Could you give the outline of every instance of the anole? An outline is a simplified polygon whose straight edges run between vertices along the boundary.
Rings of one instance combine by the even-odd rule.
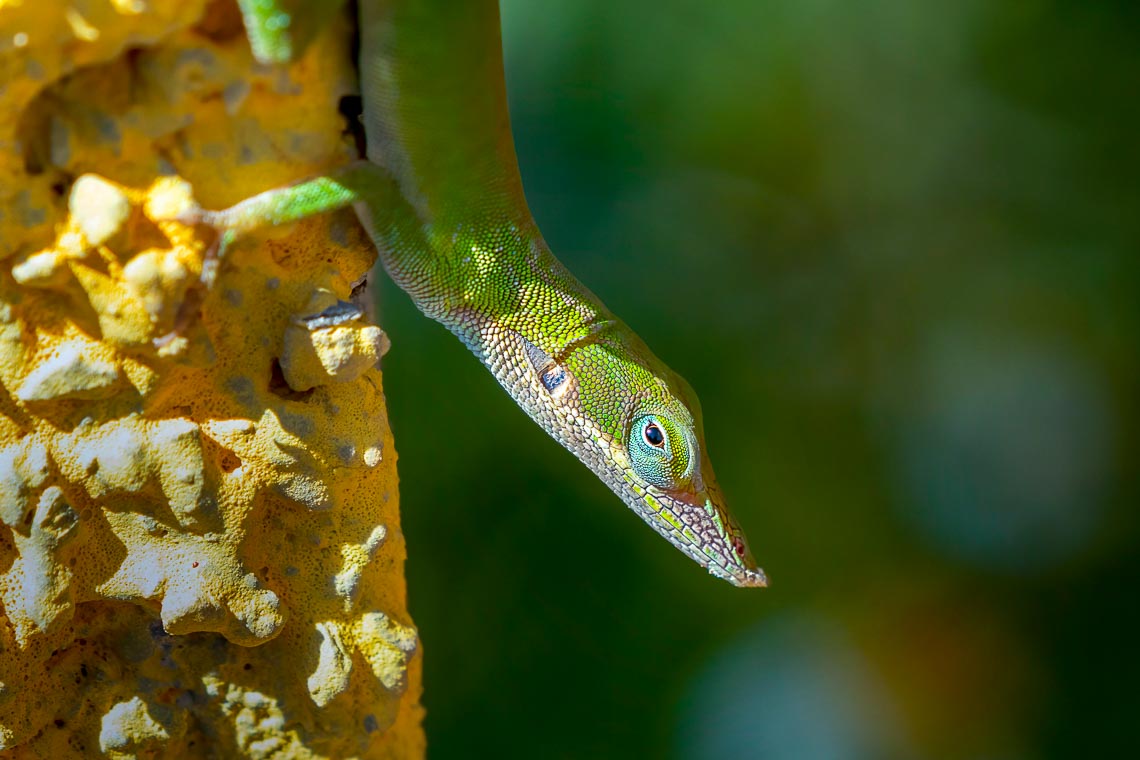
[[[447,327],[474,353],[527,414],[598,476],[651,527],[712,574],[743,588],[768,584],[751,555],[740,527],[726,507],[707,454],[698,399],[688,384],[659,360],[630,328],[617,318],[552,255],[533,220],[524,196],[507,112],[497,0],[359,0],[360,74],[367,159],[336,173],[260,194],[223,211],[198,211],[196,219],[218,228],[223,247],[245,231],[353,205],[378,250],[385,270],[425,314]],[[261,62],[286,62],[297,55],[299,33],[312,34],[280,0],[240,0],[252,50]],[[337,10],[338,2],[296,7],[317,17]]]

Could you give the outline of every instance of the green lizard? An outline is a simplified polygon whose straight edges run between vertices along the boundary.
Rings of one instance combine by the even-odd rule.
[[[525,201],[510,129],[503,76],[497,0],[359,0],[360,74],[368,159],[333,175],[264,193],[223,211],[200,211],[197,219],[219,228],[223,249],[236,235],[262,225],[283,223],[352,204],[377,247],[386,271],[426,314],[450,329],[484,364],[520,406],[555,439],[571,451],[649,525],[712,574],[739,586],[766,586],[766,578],[753,559],[738,524],[726,508],[706,451],[699,402],[689,385],[660,361],[630,328],[618,319],[552,255],[538,230]],[[263,62],[284,62],[296,56],[301,28],[311,36],[312,24],[299,25],[295,11],[318,16],[336,11],[339,3],[297,5],[290,13],[279,0],[240,0],[253,53]]]

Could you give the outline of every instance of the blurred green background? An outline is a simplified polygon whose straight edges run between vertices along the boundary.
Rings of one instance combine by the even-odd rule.
[[[1140,3],[1012,0],[917,3],[907,0],[506,0],[503,9],[511,105],[522,169],[533,209],[555,253],[699,390],[719,479],[773,585],[766,591],[739,590],[710,577],[649,530],[586,470],[528,420],[464,349],[388,283],[382,292],[383,322],[395,341],[384,374],[399,454],[411,608],[425,644],[427,727],[432,758],[502,757],[855,758],[1053,758],[1126,756],[1138,746],[1140,664],[1137,460],[1138,336]]]

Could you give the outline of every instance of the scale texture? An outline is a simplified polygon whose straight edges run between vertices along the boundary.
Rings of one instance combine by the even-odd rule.
[[[498,5],[494,0],[453,3],[436,0],[360,1],[360,70],[369,161],[390,171],[400,192],[364,192],[356,206],[376,242],[387,271],[425,313],[451,329],[491,371],[524,411],[595,473],[650,526],[709,572],[740,587],[767,584],[720,492],[707,451],[698,399],[688,384],[659,360],[626,324],[617,318],[555,258],[542,238],[526,204],[511,135],[504,83]]]

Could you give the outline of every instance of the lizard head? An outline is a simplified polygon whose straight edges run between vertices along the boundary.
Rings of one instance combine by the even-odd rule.
[[[713,575],[741,587],[767,586],[766,576],[753,559],[740,526],[727,509],[706,451],[699,401],[689,384],[666,366],[628,326],[608,312],[552,256],[541,239],[515,241],[533,248],[518,267],[502,273],[503,280],[520,283],[517,299],[495,307],[507,313],[504,319],[488,319],[470,311],[457,330],[527,413],[587,466],[654,530]],[[502,241],[472,247],[476,264],[480,252],[504,248]],[[543,260],[550,272],[535,275],[534,262]],[[514,264],[482,255],[495,265],[505,266]]]
[[[648,392],[635,396],[627,408],[624,440],[614,441],[614,463],[623,470],[620,495],[643,519],[678,548],[716,576],[742,587],[767,586],[766,576],[753,559],[740,526],[727,509],[706,451],[699,405],[693,392],[683,380],[669,372],[671,382],[657,377]]]

